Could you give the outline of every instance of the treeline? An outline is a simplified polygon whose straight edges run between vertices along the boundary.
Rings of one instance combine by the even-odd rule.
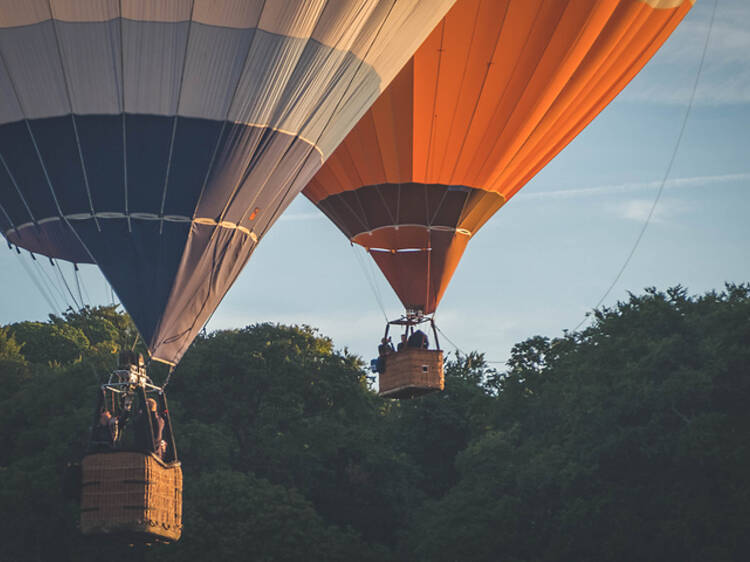
[[[410,401],[386,401],[369,389],[362,359],[334,349],[333,343],[310,328],[262,324],[200,336],[171,378],[168,393],[184,475],[184,532],[179,543],[152,547],[144,558],[153,561],[250,560],[411,561],[746,561],[750,546],[750,285],[728,285],[724,291],[691,297],[681,288],[649,291],[596,313],[590,328],[555,339],[533,337],[515,346],[504,370],[490,369],[479,352],[446,359],[446,391]],[[68,313],[45,322],[20,322],[0,329],[0,559],[18,561],[133,560],[135,552],[122,545],[96,545],[83,540],[77,530],[77,505],[63,500],[61,482],[65,463],[84,454],[99,381],[114,365],[117,350],[139,344],[129,319],[109,306]],[[152,378],[162,383],[167,370],[155,365]]]

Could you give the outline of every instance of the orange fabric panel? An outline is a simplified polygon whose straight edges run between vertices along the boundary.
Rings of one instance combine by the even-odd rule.
[[[649,60],[692,7],[692,0],[661,2],[641,0],[458,0],[416,53],[408,65],[324,165],[304,193],[314,201],[371,185],[414,183],[426,185],[463,186],[478,189],[463,205],[457,227],[473,234],[525,184],[562,150],[625,86]],[[418,258],[387,254],[375,258],[399,293],[412,284],[400,278],[408,274],[430,278],[430,300],[437,302],[455,268],[454,257],[463,254],[454,241],[438,252],[431,237],[433,257],[440,255],[442,281],[435,281],[435,273],[417,272]],[[418,247],[419,235],[403,229],[354,236],[354,241],[369,247],[397,248]],[[397,263],[409,270],[396,274]],[[468,236],[457,236],[464,248]]]
[[[544,4],[531,31],[531,39],[522,56],[521,64],[531,67],[525,72],[516,74],[519,78],[509,84],[509,99],[515,100],[513,105],[499,105],[488,125],[487,133],[480,143],[484,150],[476,154],[470,164],[483,180],[491,178],[494,170],[503,169],[522,149],[528,138],[544,119],[559,94],[566,86],[601,30],[612,10],[614,0],[604,2],[574,1],[567,4],[561,3]],[[497,131],[501,132],[494,146],[490,137],[497,135]]]
[[[508,197],[512,196],[522,187],[583,130],[626,85],[651,58],[676,27],[692,5],[686,2],[679,8],[674,10],[658,10],[651,13],[644,9],[642,15],[648,14],[648,18],[641,21],[641,27],[647,28],[646,32],[634,25],[630,30],[627,38],[628,44],[619,46],[618,55],[622,58],[629,48],[638,42],[638,33],[646,33],[653,36],[652,42],[638,53],[639,56],[632,60],[629,66],[616,80],[612,80],[611,74],[598,77],[588,85],[588,90],[580,93],[593,102],[589,105],[576,107],[575,100],[572,104],[573,109],[569,116],[563,116],[556,126],[563,129],[556,136],[553,143],[550,138],[545,142],[538,135],[536,149],[530,146],[526,156],[526,161],[517,163],[514,173],[515,180],[508,192]],[[507,180],[510,170],[496,179],[494,183],[501,184]],[[541,145],[545,146],[546,150],[541,150]]]
[[[405,308],[421,309],[426,313],[425,306],[428,293],[428,252],[424,251],[393,254],[389,253],[372,251],[370,254],[398,296]]]
[[[471,186],[495,191],[509,197],[574,137],[629,81],[661,45],[693,4],[687,0],[674,9],[656,8],[641,0],[572,0],[565,2],[542,0],[459,0],[414,56],[412,60],[324,165],[337,171],[334,182],[323,172],[311,182],[307,195],[314,199],[367,185],[408,181]]]
[[[461,218],[457,227],[468,230],[472,235],[478,231],[481,227],[505,202],[504,197],[494,192],[482,191],[476,191],[479,195],[471,198],[463,210]]]
[[[424,176],[424,164],[429,158],[428,148],[434,119],[434,109],[433,98],[439,77],[441,45],[441,39],[445,26],[444,20],[436,28],[418,50],[422,54],[418,59],[413,57],[413,84],[414,90],[409,97],[404,99],[404,103],[411,103],[413,110],[413,130],[410,136],[410,141],[412,145],[412,169],[420,180],[415,177],[415,181],[422,181]],[[374,104],[379,103],[379,98]]]
[[[434,312],[447,288],[471,237],[459,235],[451,236],[446,233],[433,233],[432,246],[432,261],[430,269],[431,286],[435,292],[430,294],[430,299],[427,307]]]
[[[643,3],[631,1],[620,4],[574,73],[547,112],[544,118],[531,133],[527,135],[522,148],[506,165],[498,164],[494,172],[487,180],[489,185],[510,197],[527,182],[586,126],[626,85],[646,63],[671,33],[690,7],[689,2],[674,10],[656,10]]]
[[[432,120],[434,133],[429,140],[434,146],[426,157],[425,167],[417,166],[418,171],[425,170],[425,176],[417,177],[416,181],[429,181],[428,177],[461,177],[453,175],[464,149],[465,132],[469,130],[474,120],[477,108],[485,88],[485,79],[491,66],[499,35],[502,30],[509,3],[505,1],[493,2],[466,2],[462,10],[455,10],[444,20],[446,28],[441,54],[444,61],[441,67],[441,73],[434,110],[429,104],[423,104],[422,109],[431,111],[425,118]],[[415,100],[425,99],[433,94],[423,88],[421,84],[415,84]],[[415,61],[419,61],[425,52],[424,46],[415,55]],[[415,145],[425,141],[422,137],[415,138]],[[428,150],[425,144],[423,154]],[[449,119],[443,116],[450,115]]]
[[[373,137],[367,137],[368,149],[381,158],[383,172],[379,178],[374,177],[363,185],[369,185],[379,183],[399,183],[412,181],[412,144],[411,140],[413,128],[413,107],[410,101],[412,97],[414,63],[412,59],[396,77],[379,99],[380,101],[371,108],[375,124],[377,145],[373,146]]]
[[[399,297],[405,308],[420,309],[426,314],[434,313],[453,275],[470,237],[447,232],[434,232],[430,233],[432,251],[395,252],[397,253],[370,251],[371,255]]]

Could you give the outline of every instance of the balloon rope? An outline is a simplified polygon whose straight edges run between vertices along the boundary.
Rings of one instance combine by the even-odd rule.
[[[72,291],[59,265],[58,261],[54,260],[50,257],[50,261],[55,268],[64,286],[72,300],[75,308],[80,309],[81,307],[78,303],[73,292]]]
[[[672,154],[652,205],[643,225],[632,247],[623,264],[612,282],[593,308],[598,309],[613,289],[628,266],[638,247],[652,218],[670,174],[681,144],[689,117],[691,113],[704,64],[714,22],[718,0],[715,0],[699,64],[688,105],[684,114],[681,126]],[[592,317],[589,312],[584,317],[572,331],[577,331]]]
[[[374,279],[370,272],[367,268],[363,258],[359,253],[355,244],[352,244],[352,248],[356,258],[371,289],[378,305],[382,312],[386,322],[388,322],[388,317]]]
[[[30,253],[35,264],[38,270],[47,282],[49,286],[56,290],[61,299],[59,302],[61,302],[66,306],[59,308],[56,312],[63,311],[65,308],[70,307],[70,303],[61,287],[60,283],[55,281],[54,279],[34,256],[34,255]]]
[[[85,302],[83,296],[81,288],[81,281],[78,274],[78,267],[76,263],[73,263],[73,273],[79,298],[81,304],[81,308],[85,307]]]
[[[60,283],[56,281],[54,277],[48,273],[46,269],[42,265],[32,254],[32,260],[37,269],[37,271],[41,273],[41,277],[47,282],[48,286],[56,292],[56,302],[63,305],[58,308],[57,313],[64,311],[66,308],[70,307],[70,303],[61,287]],[[59,302],[57,299],[59,297]]]
[[[451,344],[455,349],[459,355],[463,355],[465,358],[466,354],[449,338],[437,325],[435,325],[435,329],[439,332],[441,336]],[[433,318],[434,320],[434,316],[433,314]]]
[[[54,294],[48,289],[44,287],[42,278],[34,274],[33,270],[26,264],[25,259],[19,252],[18,255],[19,259],[23,268],[49,305],[53,312],[59,312],[61,309],[54,299]]]
[[[86,300],[86,302],[93,304],[93,302],[88,291],[86,286],[84,277],[79,273],[80,267],[77,271],[80,278],[80,283],[83,294]]]

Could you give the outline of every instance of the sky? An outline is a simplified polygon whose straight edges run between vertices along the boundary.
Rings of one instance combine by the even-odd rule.
[[[635,253],[603,304],[608,307],[649,286],[665,289],[681,283],[692,295],[750,280],[750,3],[746,0],[718,0],[705,61],[681,142],[677,143],[693,89],[714,4],[712,0],[699,0],[665,45],[623,92],[567,147],[517,194],[473,237],[434,318],[444,335],[440,343],[445,350],[480,351],[500,369],[514,344],[534,335],[555,337],[578,326],[611,286],[641,232],[677,146],[675,158],[654,213]],[[336,348],[373,358],[387,319],[399,317],[403,307],[363,249],[351,246],[345,236],[303,196],[297,198],[262,241],[250,261],[209,322],[207,330],[238,328],[258,322],[311,325],[332,339]],[[72,297],[59,293],[50,304],[32,282],[41,275],[57,276],[61,272],[44,261],[0,250],[0,325],[23,320],[42,320],[66,307]],[[80,266],[83,298],[89,304],[108,304],[112,298],[105,280],[93,266]],[[70,263],[59,263],[75,297],[79,298]],[[37,272],[32,279],[25,269]]]

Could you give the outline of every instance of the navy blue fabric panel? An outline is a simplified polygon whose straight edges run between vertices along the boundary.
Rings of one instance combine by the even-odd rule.
[[[209,169],[212,157],[217,146],[222,129],[222,122],[201,119],[180,117],[178,121],[173,151],[164,213],[192,217]]]
[[[247,171],[259,157],[257,149],[262,137],[264,129],[236,124],[227,124],[219,144],[206,188],[196,210],[196,216],[201,217],[219,218],[233,192],[242,181]]]
[[[36,225],[29,225],[18,230],[12,230],[6,233],[7,238],[13,243],[34,253],[78,263],[94,263],[89,255],[67,223],[61,220],[55,220]]]
[[[125,198],[124,179],[123,128],[123,117],[119,115],[93,115],[91,116],[78,116],[76,121],[94,209],[97,212],[124,212]]]
[[[237,230],[202,224],[193,224],[169,303],[165,311],[155,339],[151,348],[155,358],[177,363],[202,327],[216,308],[248,260],[256,244],[253,238]]]
[[[90,212],[90,206],[85,183],[72,116],[59,117],[33,120],[29,123],[58,202],[64,214],[81,213]]]
[[[126,115],[126,147],[128,212],[160,213],[170,149],[174,118],[149,115]]]
[[[98,232],[92,221],[86,221],[80,225],[76,224],[76,229],[86,245],[96,257],[98,265],[116,292],[121,302],[133,319],[145,341],[151,342],[165,307],[174,282],[190,228],[190,223],[169,223],[156,220],[131,220],[131,231],[128,230],[128,221],[124,219],[101,219],[102,232]]]
[[[0,151],[23,196],[30,208],[35,219],[59,215],[58,210],[54,203],[48,183],[44,175],[34,144],[33,140],[28,131],[26,122],[22,121],[0,126]]]

